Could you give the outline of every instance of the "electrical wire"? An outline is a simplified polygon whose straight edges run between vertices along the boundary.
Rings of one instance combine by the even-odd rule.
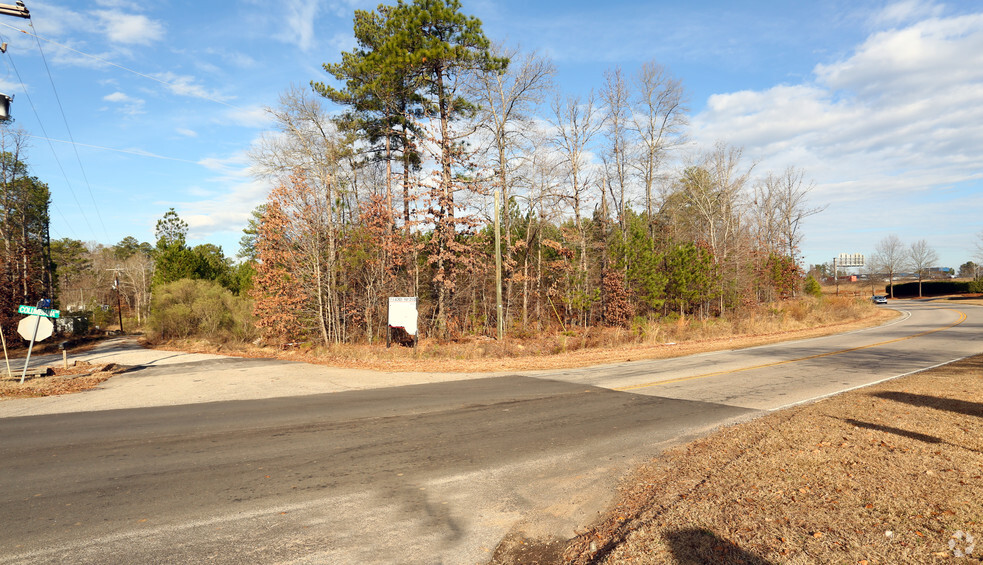
[[[90,233],[94,233],[92,226],[79,201],[72,185],[53,145],[48,140],[48,144],[56,163],[64,178],[77,208],[82,216]],[[37,120],[42,133],[45,135],[44,139],[47,139],[47,134],[36,107],[30,94],[24,83],[22,78],[12,57],[8,56],[5,60],[13,70]],[[3,37],[0,37],[1,42]]]
[[[0,25],[33,37],[38,41],[40,49],[40,40],[47,42],[80,55],[120,69],[136,75],[159,83],[176,90],[181,89],[182,85],[169,82],[154,76],[143,73],[89,53],[84,52],[66,45],[25,30],[0,21]],[[234,109],[241,110],[242,108],[219,99],[205,94],[196,94],[193,96],[208,100],[228,107]],[[31,26],[33,30],[33,22]]]
[[[93,205],[99,222],[108,241],[109,239],[108,231],[99,211],[99,207],[95,200],[94,196],[75,142],[74,137],[69,126],[66,114],[52,76],[40,42],[35,34],[36,42],[58,106],[62,116],[65,127],[73,145],[75,155]],[[33,30],[33,22],[30,22],[31,26]]]
[[[139,156],[181,162],[200,165],[200,161],[195,161],[191,160],[165,156],[145,151],[122,149],[82,143],[71,141],[32,135],[33,134],[25,134],[26,137],[59,143],[72,144],[77,146],[110,151]]]

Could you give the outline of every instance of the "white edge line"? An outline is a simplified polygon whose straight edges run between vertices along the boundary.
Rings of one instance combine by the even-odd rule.
[[[918,369],[909,372],[888,377],[879,380],[848,388],[780,406],[778,407],[765,409],[764,412],[774,412],[801,405],[811,403],[841,394],[868,387],[877,385],[889,381],[926,371],[963,360],[978,355],[978,353],[974,353],[968,355],[939,363],[931,366]]]

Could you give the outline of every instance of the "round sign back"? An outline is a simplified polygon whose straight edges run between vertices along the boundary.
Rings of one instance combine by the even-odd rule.
[[[53,335],[54,325],[50,319],[46,317],[34,316],[27,316],[20,321],[18,325],[18,333],[26,340],[32,340],[32,336],[35,341],[41,341]],[[37,330],[35,335],[35,326]]]

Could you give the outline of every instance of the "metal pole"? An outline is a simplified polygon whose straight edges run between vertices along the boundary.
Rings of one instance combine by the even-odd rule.
[[[25,364],[20,381],[20,384],[23,384],[26,374],[30,360],[33,347],[40,323],[41,316],[36,314],[36,322],[35,326],[34,331],[31,338],[29,348],[25,362]]]
[[[500,191],[496,190],[494,194],[495,206],[494,220],[495,224],[495,249],[496,271],[496,296],[497,318],[497,336],[500,341],[503,339],[503,330],[504,326],[503,313],[502,290],[502,269],[501,246],[500,213]]]

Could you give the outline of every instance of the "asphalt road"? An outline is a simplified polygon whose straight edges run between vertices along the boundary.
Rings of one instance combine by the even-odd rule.
[[[0,563],[272,563],[479,563],[487,561],[500,539],[515,527],[536,535],[570,536],[610,502],[617,481],[634,462],[716,426],[949,361],[983,351],[983,310],[977,307],[942,308],[927,304],[905,303],[906,317],[886,326],[839,336],[669,360],[638,362],[578,370],[480,378],[319,394],[61,413],[0,418]],[[132,384],[163,382],[201,366],[217,372],[223,362],[210,359],[206,364],[151,366],[134,373]]]

